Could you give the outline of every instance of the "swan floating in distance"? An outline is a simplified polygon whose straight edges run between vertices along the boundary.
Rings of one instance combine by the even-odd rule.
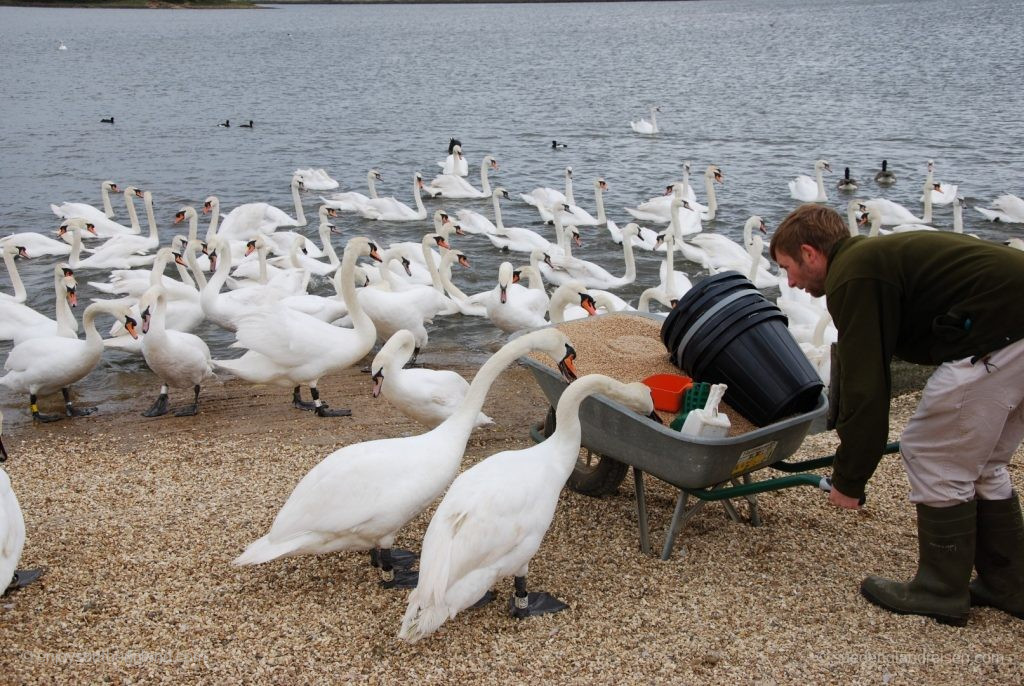
[[[442,175],[468,176],[468,163],[463,154],[460,141],[454,138],[451,138],[448,145],[448,155],[445,160],[437,163],[442,169]]]
[[[84,218],[95,226],[94,236],[108,237],[123,234],[137,234],[141,232],[141,227],[136,223],[131,226],[126,226],[111,220],[114,214],[109,196],[110,192],[121,192],[117,184],[111,181],[103,181],[101,185],[101,194],[104,209],[102,211],[86,203],[80,203],[66,202],[59,205],[51,204],[50,208],[57,217],[63,220],[79,217]]]
[[[840,191],[852,192],[859,188],[855,179],[851,178],[849,167],[844,167],[844,177],[838,180],[837,187]]]
[[[941,206],[952,204],[957,197],[958,187],[956,184],[948,184],[934,181],[934,164],[933,160],[927,160],[927,179],[924,194],[930,194],[932,205]],[[921,201],[925,202],[925,195],[922,193]]]
[[[748,276],[758,289],[769,288],[777,284],[777,278],[768,271],[770,264],[761,254],[763,246],[760,236],[752,235],[755,227],[764,235],[766,231],[764,221],[759,215],[753,215],[745,221],[742,235],[744,244],[740,245],[719,234],[705,232],[691,238],[691,243],[707,252],[708,267],[712,274],[732,270]]]
[[[394,569],[392,549],[398,531],[425,509],[446,489],[458,472],[467,443],[491,385],[505,368],[530,351],[541,352],[557,362],[565,381],[575,381],[575,353],[568,338],[557,329],[546,328],[521,336],[506,344],[480,367],[458,409],[434,429],[419,435],[371,440],[348,445],[328,455],[300,480],[277,515],[267,534],[250,545],[232,564],[239,565],[261,564],[280,557],[352,550],[380,551],[370,559],[379,559],[382,581],[388,586],[415,586],[416,572]]]
[[[630,126],[633,131],[637,133],[651,135],[659,133],[656,118],[656,113],[660,111],[660,106],[651,106],[649,110],[650,112],[650,121],[643,118],[630,122]]]
[[[672,220],[671,207],[673,197],[679,197],[687,203],[685,206],[689,211],[685,213],[677,213],[682,222],[683,233],[693,233],[701,230],[700,220],[714,220],[717,210],[717,197],[713,183],[724,183],[724,176],[718,165],[708,165],[704,173],[705,190],[708,202],[707,206],[697,203],[695,194],[689,183],[689,162],[684,165],[683,181],[667,185],[664,194],[651,198],[634,208],[624,208],[628,213],[639,221],[666,223]]]
[[[1024,200],[1017,196],[1012,194],[1004,194],[997,197],[991,204],[991,209],[978,207],[974,208],[990,221],[996,221],[1008,223],[1024,223]]]
[[[373,382],[373,397],[383,396],[392,405],[402,413],[430,429],[434,428],[450,417],[463,401],[469,389],[469,383],[455,371],[404,367],[414,353],[415,339],[411,332],[403,329],[394,333],[375,356],[370,366],[371,378]],[[492,419],[481,412],[476,419],[475,428],[493,423]]]
[[[367,201],[378,198],[378,194],[375,186],[375,181],[380,181],[382,177],[379,171],[375,169],[371,169],[366,174],[369,195],[365,195],[359,192],[353,191],[336,193],[328,198],[320,197],[320,200],[329,207],[342,211],[348,211],[357,212]]]
[[[344,330],[279,303],[252,309],[237,319],[236,343],[231,346],[248,349],[241,357],[231,360],[212,360],[216,368],[225,370],[251,383],[285,386],[293,388],[293,405],[301,409],[311,409],[320,417],[350,416],[351,410],[332,410],[321,401],[317,385],[320,378],[332,372],[347,368],[359,361],[370,351],[376,338],[376,328],[363,309],[355,294],[354,271],[357,260],[365,255],[379,261],[378,247],[366,237],[353,237],[347,244],[342,258],[341,289],[355,328]],[[306,403],[301,400],[299,387],[303,385],[309,386],[314,402]]]
[[[875,181],[877,185],[888,186],[894,184],[896,181],[896,177],[894,173],[889,170],[887,160],[882,160],[881,169],[875,176]]]
[[[932,197],[929,191],[933,185],[927,178],[924,183],[924,193],[923,197],[924,209],[922,217],[917,217],[906,208],[899,204],[890,200],[882,198],[877,198],[864,201],[862,203],[868,212],[874,211],[880,225],[889,226],[896,226],[910,224],[928,224],[932,219]]]
[[[328,174],[324,168],[305,168],[303,169],[297,169],[293,172],[293,176],[297,176],[301,181],[305,190],[316,191],[320,191],[333,190],[339,187],[339,183]]]
[[[562,393],[556,408],[556,429],[545,441],[525,449],[504,451],[490,456],[461,473],[449,488],[431,520],[423,540],[418,586],[410,594],[398,637],[413,644],[434,632],[441,624],[478,602],[503,577],[514,576],[514,589],[510,614],[519,619],[566,609],[567,605],[547,594],[527,591],[528,568],[553,520],[561,491],[579,456],[582,433],[579,410],[584,399],[598,393],[632,411],[647,416],[655,412],[649,389],[640,382],[625,384],[602,375],[590,374],[575,381]]]
[[[63,41],[59,41],[58,50],[67,50],[67,46],[65,45]],[[0,576],[0,582],[2,582],[2,576]]]
[[[416,206],[415,210],[391,196],[388,197],[369,199],[356,210],[365,218],[388,221],[416,221],[426,219],[428,213],[422,203],[421,192],[424,184],[420,173],[416,172],[413,177],[413,198]]]
[[[289,183],[296,216],[294,219],[282,210],[266,202],[247,203],[233,208],[221,221],[217,233],[222,239],[250,241],[261,234],[271,234],[280,227],[306,226],[307,222],[304,212],[300,191],[304,188],[301,179],[294,175]]]
[[[215,376],[209,348],[203,340],[194,334],[166,328],[167,300],[163,286],[157,285],[147,290],[140,302],[142,337],[142,353],[146,363],[161,381],[160,393],[151,407],[142,414],[147,417],[161,416],[169,412],[168,397],[168,387],[192,387],[194,395],[192,404],[176,412],[175,416],[191,416],[198,413],[199,396],[201,385]]]
[[[439,196],[452,199],[475,198],[483,198],[490,197],[492,192],[488,176],[488,170],[498,170],[499,166],[497,161],[492,155],[488,155],[483,158],[480,169],[480,176],[481,190],[476,189],[461,176],[454,174],[443,174],[436,176],[424,190],[433,197]]]
[[[498,194],[506,198],[510,197],[503,187],[498,187],[494,189],[495,195],[494,209],[495,213],[495,232],[486,234],[491,243],[497,248],[504,251],[512,251],[529,253],[536,249],[551,253],[560,253],[561,249],[535,231],[522,227],[506,227],[503,222],[500,206],[498,202]]]
[[[9,352],[4,367],[9,372],[0,379],[0,384],[15,392],[28,393],[31,414],[35,420],[46,422],[60,420],[62,415],[44,415],[38,411],[37,396],[51,394],[60,389],[63,395],[66,416],[73,417],[84,416],[95,412],[96,408],[75,408],[72,403],[68,387],[88,375],[99,362],[104,348],[102,339],[96,328],[95,318],[102,312],[124,319],[124,325],[131,335],[135,335],[136,322],[129,316],[127,306],[100,301],[90,304],[83,315],[83,326],[86,332],[85,340],[58,335],[34,338],[21,342]]]
[[[815,162],[815,179],[805,175],[799,175],[789,182],[790,196],[794,199],[804,202],[827,202],[828,198],[824,187],[823,176],[824,171],[832,172],[827,160],[820,159]]]
[[[520,194],[520,197],[524,202],[537,208],[549,208],[553,205],[558,204],[574,204],[573,192],[572,188],[573,182],[573,171],[571,166],[565,168],[565,189],[564,193],[553,188],[547,187],[538,187],[525,194]]]
[[[596,218],[580,206],[573,204],[556,205],[565,208],[558,211],[563,225],[582,226],[589,226],[606,225],[607,221],[602,194],[609,188],[604,178],[599,178],[594,181],[595,197],[595,203],[598,214]],[[543,221],[553,221],[552,210],[544,207],[537,207]]]

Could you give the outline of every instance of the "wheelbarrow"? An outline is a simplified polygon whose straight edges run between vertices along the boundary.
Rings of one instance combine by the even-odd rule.
[[[592,396],[582,403],[579,414],[582,427],[581,454],[568,483],[576,492],[596,497],[615,492],[624,479],[629,467],[633,467],[641,551],[650,556],[651,550],[643,476],[649,474],[680,489],[673,516],[661,554],[662,561],[669,559],[676,539],[687,522],[709,502],[721,501],[732,520],[743,521],[731,500],[741,498],[749,503],[749,524],[760,526],[756,494],[810,484],[827,491],[832,488],[828,478],[805,472],[831,466],[835,455],[796,462],[785,461],[800,447],[814,420],[824,415],[829,404],[823,393],[812,410],[736,436],[715,439],[687,436],[602,396]],[[555,407],[562,392],[567,386],[555,370],[525,355],[519,359],[532,373],[551,406],[543,423],[531,429],[533,440],[540,441],[552,434],[555,427]],[[789,473],[785,476],[753,480],[751,473],[769,467]],[[898,442],[887,445],[885,453],[897,452]]]

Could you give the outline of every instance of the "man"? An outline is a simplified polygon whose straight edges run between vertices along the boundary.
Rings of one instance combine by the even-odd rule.
[[[880,460],[888,431],[891,359],[896,356],[913,363],[939,365],[927,383],[919,405],[901,437],[901,451],[918,517],[919,564],[916,576],[906,584],[872,576],[862,581],[861,592],[871,602],[895,613],[924,615],[958,627],[966,624],[970,606],[992,606],[1024,619],[1024,521],[1006,467],[1024,437],[1024,253],[971,237],[948,232],[916,231],[877,237],[851,237],[840,215],[830,208],[808,204],[792,212],[779,226],[770,243],[770,254],[787,273],[789,285],[825,298],[837,328],[839,370],[837,430],[841,443],[834,465],[831,504],[854,510]],[[977,580],[970,582],[972,567],[978,570]]]

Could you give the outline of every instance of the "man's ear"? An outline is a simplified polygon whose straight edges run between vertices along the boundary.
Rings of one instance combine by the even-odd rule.
[[[808,244],[802,244],[800,247],[800,251],[801,263],[811,262],[812,264],[816,264],[824,255],[814,247]]]

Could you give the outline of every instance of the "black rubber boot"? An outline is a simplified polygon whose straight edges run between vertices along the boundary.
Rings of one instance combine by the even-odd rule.
[[[979,576],[969,586],[972,605],[993,607],[1008,613],[1019,619],[1024,619],[1024,521],[1018,496],[1015,491],[1010,498],[1002,500],[979,500],[977,514],[977,543],[974,561]]]
[[[970,594],[968,589],[975,553],[977,507],[976,500],[951,507],[939,508],[917,504],[919,551],[919,564],[917,574],[909,583],[902,583],[872,576],[862,582],[861,593],[867,600],[880,607],[899,614],[914,614],[932,617],[941,623],[956,626],[966,626],[970,605]]]

